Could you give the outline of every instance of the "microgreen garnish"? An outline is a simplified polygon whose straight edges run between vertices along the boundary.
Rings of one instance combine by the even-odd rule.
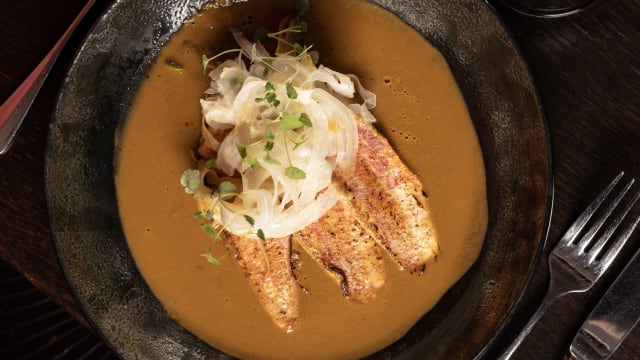
[[[209,220],[209,221],[213,219],[214,214],[212,210],[211,209],[207,209],[203,212],[203,216],[205,220]]]
[[[261,166],[258,160],[254,158],[245,158],[243,161],[243,163],[245,163],[253,167]]]
[[[250,226],[251,227],[251,231],[249,232],[253,232],[255,221],[252,217],[248,215],[244,215],[244,217],[247,222]],[[263,241],[265,241],[265,237],[264,233],[262,229],[259,229],[256,231],[256,235]]]
[[[222,52],[210,58],[203,54],[202,57],[202,64],[203,74],[206,75],[206,71],[208,66],[211,61],[223,55],[231,53],[241,53],[244,51],[241,49],[231,49]]]
[[[238,53],[238,69],[228,77],[216,79],[219,93],[213,91],[207,92],[213,99],[232,87],[236,91],[244,86],[246,75],[263,73],[264,89],[258,87],[254,100],[255,104],[247,104],[258,111],[254,122],[253,114],[247,123],[253,132],[249,139],[242,137],[242,142],[234,142],[243,165],[238,171],[261,175],[265,170],[268,174],[274,170],[292,180],[302,180],[308,178],[303,166],[294,166],[305,153],[295,151],[311,137],[311,133],[321,128],[317,122],[317,129],[311,129],[314,125],[306,107],[307,94],[298,88],[300,78],[287,72],[283,67],[296,60],[300,62],[300,69],[296,63],[292,66],[297,72],[311,62],[317,63],[318,53],[309,46],[302,45],[294,34],[308,32],[308,24],[303,21],[297,21],[293,25],[275,32],[269,32],[264,28],[258,28],[254,35],[255,41],[250,50],[234,49],[224,51],[212,57],[202,56],[202,70],[205,76],[213,61],[226,54]],[[257,237],[266,242],[265,232],[259,226],[266,220],[259,215],[254,219],[254,210],[241,210],[247,200],[234,183],[241,180],[233,178],[234,182],[215,180],[220,178],[224,179],[222,162],[216,164],[216,158],[200,160],[200,170],[187,170],[182,174],[181,183],[187,193],[196,195],[202,208],[192,216],[200,223],[202,231],[210,236],[213,243],[228,231],[243,236]],[[276,39],[278,43],[288,45],[286,53],[273,56],[266,54],[258,42],[267,38]],[[309,0],[298,1],[298,15],[306,15],[309,11]],[[210,263],[220,265],[219,261],[212,255],[210,246],[209,251],[200,255]],[[183,65],[172,62],[166,62],[172,69],[181,70]],[[271,77],[270,73],[282,72],[288,81],[276,76]],[[252,167],[264,166],[265,168],[250,170],[246,163]],[[257,66],[257,70],[246,71],[250,66]],[[237,224],[243,217],[247,224]],[[205,193],[205,186],[212,188]],[[205,172],[209,172],[203,184]],[[220,154],[228,154],[227,149]],[[264,132],[263,138],[259,132]]]
[[[292,150],[294,151],[300,146],[305,143],[308,139],[305,139],[299,142],[294,142],[294,146]]]
[[[278,39],[278,36],[287,33],[296,33],[305,32],[308,30],[308,26],[306,22],[304,21],[298,21],[295,25],[285,28],[276,32],[271,32],[267,34],[267,36],[273,38]]]
[[[286,176],[292,179],[298,180],[307,178],[306,177],[306,173],[301,169],[297,167],[293,166],[290,166],[286,168],[285,173]]]
[[[215,230],[212,225],[207,223],[208,224],[202,224],[201,227],[202,231],[214,238],[217,239],[220,237],[220,233]]]
[[[166,63],[168,67],[169,67],[174,70],[183,70],[183,65],[179,64],[179,63],[169,60]]]
[[[252,217],[248,215],[244,215],[245,221],[246,219],[247,223],[249,223],[250,226],[254,226],[255,225],[255,221]]]
[[[205,162],[205,165],[207,169],[211,170],[215,169],[216,165],[216,158],[211,158]]]
[[[220,264],[219,260],[212,256],[211,251],[209,251],[207,252],[200,255],[200,256],[204,257],[209,263],[220,266]]]
[[[245,146],[243,144],[236,142],[236,147],[241,158],[244,159],[247,157],[247,150]]]
[[[306,113],[301,113],[299,119],[299,121],[303,124],[308,127],[312,127],[313,125],[309,117]]]
[[[265,96],[254,98],[255,102],[265,102],[276,108],[280,115],[278,118],[279,127],[283,130],[295,130],[305,126],[312,128],[313,124],[308,114],[304,113],[296,114],[284,114],[284,109],[278,108],[281,103],[276,94],[276,86],[270,82],[265,82]],[[271,157],[269,152],[273,149],[274,145],[275,134],[270,131],[266,131],[264,139],[265,139],[264,150],[266,154],[262,159],[267,163],[281,166],[281,162]],[[286,134],[284,138],[285,144],[285,150],[290,167],[285,171],[285,175],[292,179],[303,179],[307,177],[304,171],[296,167],[292,166],[288,146]],[[297,99],[298,95],[297,91],[292,84],[287,84],[286,89],[287,97],[292,100]],[[246,156],[246,150],[236,144],[239,152],[243,160]],[[294,142],[293,151],[306,141],[306,139],[300,142]],[[253,159],[248,162],[245,158],[244,162],[256,165],[257,160]]]
[[[275,105],[273,106],[278,106],[280,102],[279,101],[276,96],[275,92],[267,92],[265,96],[265,100],[269,103]]]
[[[295,89],[291,84],[287,84],[286,86],[286,90],[288,98],[291,99],[296,99],[298,95]]]
[[[200,172],[197,170],[190,169],[185,171],[184,171],[181,177],[180,183],[184,188],[185,193],[190,194],[195,194],[200,184]]]
[[[299,116],[288,114],[290,115],[285,115],[280,118],[280,125],[283,129],[288,130],[294,130],[303,126],[305,125],[300,121],[300,120]]]
[[[228,181],[222,181],[218,186],[218,188],[216,192],[222,201],[223,200],[227,200],[237,195],[238,193],[237,187],[232,183]]]
[[[268,154],[263,157],[263,159],[264,161],[270,164],[277,165],[281,165],[281,162],[273,158]]]

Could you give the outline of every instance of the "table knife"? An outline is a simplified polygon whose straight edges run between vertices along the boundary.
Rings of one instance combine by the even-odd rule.
[[[638,250],[587,318],[574,338],[570,347],[571,355],[579,360],[592,360],[609,359],[640,319],[640,250]]]

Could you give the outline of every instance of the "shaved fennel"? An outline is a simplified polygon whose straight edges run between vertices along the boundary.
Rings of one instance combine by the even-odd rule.
[[[203,121],[202,131],[203,143],[217,154],[214,165],[199,166],[203,184],[211,172],[213,180],[209,187],[199,186],[195,194],[201,211],[218,231],[226,230],[236,235],[261,239],[283,237],[298,231],[321,217],[338,201],[339,193],[332,183],[334,171],[338,168],[346,173],[354,164],[358,147],[358,136],[355,116],[360,116],[367,121],[375,121],[369,110],[375,107],[375,95],[364,89],[355,75],[346,75],[323,66],[316,67],[308,51],[309,47],[302,48],[296,43],[293,51],[272,56],[258,43],[252,43],[235,28],[232,33],[240,48],[236,59],[222,62],[210,71],[211,84],[201,102]],[[239,191],[223,197],[219,184],[229,184],[221,179],[235,179]],[[215,139],[211,131],[228,131],[221,141]],[[356,93],[362,99],[363,103],[356,103]],[[211,59],[205,57],[205,70]]]

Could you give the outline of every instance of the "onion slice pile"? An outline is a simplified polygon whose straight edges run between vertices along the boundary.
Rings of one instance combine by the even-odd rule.
[[[202,211],[218,230],[223,229],[239,236],[263,238],[284,237],[302,229],[325,214],[338,200],[339,192],[332,182],[336,167],[347,173],[355,162],[358,145],[356,114],[370,122],[376,121],[369,111],[375,106],[375,95],[364,89],[355,75],[346,75],[323,66],[316,67],[307,50],[269,56],[261,45],[249,42],[241,33],[234,31],[234,36],[240,47],[238,59],[223,61],[208,74],[212,81],[201,102],[203,120],[203,142],[217,154],[214,166],[200,166],[200,184],[194,194]],[[210,132],[229,132],[220,142]],[[202,186],[208,178],[215,178],[210,187]],[[243,61],[243,57],[249,58],[248,65]],[[362,103],[356,102],[357,93]]]

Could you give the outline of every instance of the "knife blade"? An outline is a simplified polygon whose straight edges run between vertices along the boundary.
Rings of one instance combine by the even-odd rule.
[[[639,249],[592,311],[575,336],[570,347],[571,354],[578,360],[592,360],[609,359],[623,341],[640,320],[640,262],[640,251]]]

